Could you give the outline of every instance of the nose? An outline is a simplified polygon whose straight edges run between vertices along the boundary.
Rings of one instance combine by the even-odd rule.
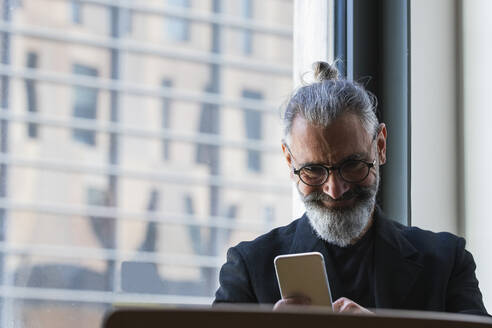
[[[337,199],[341,197],[343,195],[350,189],[350,185],[342,179],[341,178],[336,172],[331,172],[327,180],[323,186],[323,192],[328,195],[333,199]]]

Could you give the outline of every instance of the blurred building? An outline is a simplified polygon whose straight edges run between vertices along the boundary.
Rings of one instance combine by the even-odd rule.
[[[54,325],[48,312],[64,318],[58,326],[92,326],[101,320],[104,310],[114,303],[209,303],[217,286],[218,270],[224,261],[226,248],[291,220],[291,190],[288,170],[281,153],[280,106],[292,90],[292,1],[285,0],[2,0],[1,42],[0,243],[0,268],[3,323]]]

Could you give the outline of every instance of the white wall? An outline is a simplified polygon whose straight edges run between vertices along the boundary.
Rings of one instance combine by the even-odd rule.
[[[472,1],[463,1],[463,42],[464,116],[465,192],[465,232],[468,243],[468,248],[474,256],[477,264],[477,272],[487,309],[492,312],[492,259],[490,255],[492,231],[492,216],[490,212],[491,196],[490,187],[492,183],[492,104],[491,100],[492,92],[492,44],[491,40],[492,26],[492,0],[474,0]]]
[[[411,0],[411,130],[412,138],[411,153],[412,224],[426,229],[458,233],[467,239],[467,248],[474,256],[477,266],[476,272],[484,298],[485,306],[492,312],[492,259],[489,255],[489,243],[492,227],[488,205],[490,196],[488,186],[492,184],[492,114],[490,96],[492,92],[492,43],[489,38],[492,28],[492,1],[488,0]]]
[[[455,233],[458,231],[457,204],[457,143],[456,119],[457,115],[456,86],[457,41],[456,36],[455,1],[443,0],[411,0],[411,7],[411,163],[411,219],[412,225],[435,231],[447,231]]]

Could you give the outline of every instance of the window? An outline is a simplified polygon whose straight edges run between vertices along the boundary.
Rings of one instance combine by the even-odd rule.
[[[137,260],[133,261],[126,261],[122,263],[121,274],[122,283],[122,290],[126,292],[138,293],[161,294],[165,294],[167,291],[167,284],[163,281],[159,275],[156,263],[150,262],[144,262]],[[144,238],[138,247],[139,252],[155,252],[159,238],[157,223],[153,221],[146,222]],[[151,189],[149,195],[147,207],[149,215],[158,211],[159,204],[161,196],[159,191],[155,189]]]
[[[241,46],[243,54],[247,55],[251,55],[253,51],[253,35],[252,31],[248,29],[244,29],[241,34],[241,39],[242,43]],[[242,18],[247,20],[251,20],[253,16],[253,5],[252,0],[241,0],[241,14]]]
[[[162,100],[162,128],[167,131],[171,126],[171,121],[170,123],[171,115],[171,102],[169,98],[164,97]],[[163,160],[170,160],[170,140],[167,138],[163,138]],[[172,81],[166,79],[162,81],[162,86],[165,88],[172,88]]]
[[[244,109],[244,122],[246,133],[246,138],[250,140],[262,140],[262,115],[260,111],[251,109]],[[257,150],[247,150],[247,168],[252,171],[259,172],[261,171],[261,152]],[[263,99],[262,94],[254,91],[244,90],[242,94],[243,98],[254,100],[258,101]]]
[[[113,248],[115,243],[114,238],[114,219],[103,215],[90,215],[89,218],[91,228],[98,241],[103,248]],[[108,194],[103,188],[98,188],[90,187],[87,191],[87,205],[92,206],[101,207],[108,206]]]
[[[133,14],[131,9],[127,8],[122,8],[121,10],[120,8],[121,25],[122,33],[125,34],[131,34],[133,29]]]
[[[81,0],[71,0],[70,5],[71,3],[71,19],[74,24],[82,24],[82,5],[80,1]]]
[[[204,254],[203,242],[202,237],[202,232],[199,226],[191,225],[188,229],[188,231],[192,245],[194,251],[198,254]],[[184,212],[188,215],[193,216],[195,213],[195,206],[191,195],[184,195]]]
[[[98,94],[97,89],[83,86],[76,86],[74,89],[73,117],[85,119],[96,119]],[[95,145],[95,132],[92,130],[76,128],[73,131],[73,136],[74,140],[90,145]],[[98,76],[97,70],[87,66],[76,64],[73,67],[73,74],[94,77]]]
[[[168,16],[166,19],[166,26],[168,38],[173,41],[188,41],[189,39],[190,28],[190,24],[189,20],[184,18],[178,17],[172,17]],[[190,7],[190,0],[167,0],[167,4],[177,8],[181,8],[185,9]]]
[[[266,224],[268,225],[272,225],[275,220],[275,208],[272,206],[265,206],[264,209],[264,219]]]
[[[201,106],[200,118],[199,123],[199,132],[207,134],[219,134],[219,124],[220,114],[218,106],[210,103],[203,103]],[[197,145],[196,162],[202,164],[208,164],[211,168],[211,170],[217,170],[218,164],[219,148],[212,144],[208,144],[198,143]],[[209,87],[205,90],[212,90]],[[213,84],[218,81],[212,81]]]
[[[87,204],[93,206],[104,206],[106,203],[106,192],[103,190],[99,188],[90,187],[87,191]]]
[[[27,111],[30,113],[36,113],[38,110],[37,100],[36,85],[35,80],[31,79],[26,79],[25,83],[27,98],[26,96],[27,104]],[[36,69],[38,64],[38,58],[37,54],[33,52],[29,52],[27,55],[26,66],[30,69]],[[27,133],[30,138],[38,138],[38,125],[35,123],[29,122],[27,126]]]
[[[241,240],[252,239],[272,227],[264,222],[264,202],[288,204],[292,197],[290,181],[278,143],[281,135],[277,109],[292,86],[291,25],[291,1],[267,0],[255,3],[256,11],[265,12],[265,21],[253,16],[247,25],[238,14],[238,4],[222,0],[197,1],[71,1],[33,0],[8,12],[20,33],[6,29],[0,48],[3,58],[21,59],[20,66],[5,61],[0,100],[5,110],[1,111],[0,202],[0,274],[3,278],[0,294],[0,327],[99,327],[106,311],[115,303],[210,304],[217,287],[219,270],[228,248]],[[278,45],[252,61],[248,58],[237,59],[237,36],[245,27]],[[162,37],[169,18],[175,18],[178,39],[187,39],[185,46],[178,48],[172,38]],[[133,15],[133,31],[130,39],[124,34],[126,9]],[[291,219],[291,207],[283,206],[274,214],[286,223]],[[249,99],[242,94],[245,85],[254,85]],[[60,21],[70,23],[60,36]],[[253,175],[248,168],[248,152],[252,158]],[[84,25],[71,24],[72,17]],[[274,13],[282,12],[282,21]],[[198,36],[191,35],[194,26]]]

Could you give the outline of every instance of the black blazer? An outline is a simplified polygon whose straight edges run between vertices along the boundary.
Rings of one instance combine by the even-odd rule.
[[[475,264],[472,256],[465,248],[465,240],[449,233],[436,233],[402,225],[384,218],[380,210],[376,208],[374,226],[374,270],[373,279],[376,308],[383,308],[458,312],[476,314],[487,314],[475,274]],[[276,255],[317,251],[327,256],[324,241],[317,237],[310,225],[306,213],[304,216],[283,227],[277,228],[249,242],[242,242],[228,250],[227,261],[222,267],[220,273],[220,286],[216,293],[215,303],[227,302],[242,303],[275,303],[281,298],[277,282],[273,261]]]

